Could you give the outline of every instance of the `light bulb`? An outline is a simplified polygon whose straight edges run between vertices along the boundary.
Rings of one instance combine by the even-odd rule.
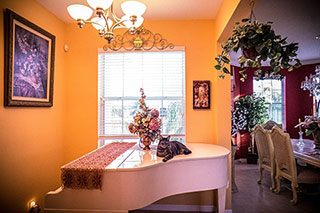
[[[128,28],[134,27],[137,28],[141,26],[144,20],[145,19],[141,16],[138,16],[136,21],[135,24],[133,24],[128,15],[124,15],[121,19],[121,21],[125,21],[122,23]]]
[[[86,20],[90,18],[93,12],[92,9],[86,6],[78,4],[74,4],[67,7],[67,9],[71,17],[76,20],[81,19]]]
[[[113,0],[87,0],[87,3],[94,9],[99,8],[103,8],[103,10],[105,10],[109,8],[113,2]]]
[[[123,11],[125,14],[126,15],[130,17],[130,16],[134,15],[138,16],[142,16],[146,9],[146,7],[143,3],[136,1],[126,1],[121,4],[121,7]]]

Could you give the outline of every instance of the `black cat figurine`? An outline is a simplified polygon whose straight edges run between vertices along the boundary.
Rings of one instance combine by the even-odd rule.
[[[161,136],[160,135],[160,140],[157,149],[157,156],[160,157],[164,157],[163,162],[165,162],[171,159],[176,155],[184,154],[187,155],[191,153],[192,153],[185,145],[177,141],[170,141],[170,136],[165,137]]]

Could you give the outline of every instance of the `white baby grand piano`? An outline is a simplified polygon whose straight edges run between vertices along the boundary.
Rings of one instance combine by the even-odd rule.
[[[124,153],[106,167],[104,172],[102,190],[73,189],[60,187],[55,191],[48,192],[45,198],[45,212],[126,212],[132,210],[142,208],[149,205],[158,200],[172,195],[190,192],[218,189],[218,206],[219,212],[224,212],[225,206],[226,189],[228,185],[228,160],[229,150],[223,147],[214,145],[197,143],[187,143],[187,146],[192,150],[192,154],[188,155],[181,155],[177,156],[165,163],[162,162],[162,158],[156,157],[155,151],[147,151],[139,150],[136,145]]]

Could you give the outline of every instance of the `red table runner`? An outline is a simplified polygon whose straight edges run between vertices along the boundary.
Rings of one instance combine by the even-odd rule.
[[[101,189],[103,177],[104,169],[106,167],[114,160],[119,156],[136,144],[137,143],[115,142],[106,145],[73,161],[65,165],[61,169],[61,174],[62,184],[66,187],[77,189]]]

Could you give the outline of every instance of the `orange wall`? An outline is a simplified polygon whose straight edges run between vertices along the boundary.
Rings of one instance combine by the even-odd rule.
[[[3,87],[0,87],[0,150],[1,170],[0,187],[6,196],[1,195],[1,207],[17,211],[25,211],[27,201],[32,198],[36,198],[42,207],[45,193],[56,188],[60,185],[60,172],[59,167],[66,162],[78,157],[97,147],[97,49],[102,47],[106,42],[98,36],[92,26],[85,26],[83,30],[74,24],[65,24],[34,0],[0,0],[1,9],[8,8],[28,19],[56,36],[55,80],[54,85],[54,106],[50,108],[3,108]],[[228,16],[231,16],[230,10],[223,11],[218,15],[225,18],[216,20],[178,21],[146,21],[144,26],[152,31],[161,33],[164,38],[178,46],[185,46],[186,50],[186,140],[190,142],[201,142],[217,144],[230,148],[230,82],[228,78],[224,80],[219,79],[213,67],[217,49],[217,40]],[[211,80],[211,110],[192,110],[192,80]],[[3,66],[3,37],[0,36],[0,66]],[[0,13],[0,34],[3,35],[3,13]],[[235,8],[232,1],[227,0],[228,4],[222,4],[224,8]],[[65,53],[62,48],[65,43],[69,44],[70,52]],[[231,194],[229,191],[227,208],[231,209],[230,200]],[[3,76],[3,69],[0,69],[0,76]],[[3,85],[3,78],[0,78],[0,84]]]
[[[68,117],[66,149],[66,155],[68,160],[73,159],[97,147],[97,62],[98,64],[97,52],[98,48],[102,48],[106,41],[100,38],[94,28],[89,25],[80,30],[76,24],[68,24],[67,28],[66,41],[70,48],[66,58],[67,62],[67,70],[66,74],[68,83],[67,86],[68,101],[67,116]],[[213,119],[216,109],[212,106],[210,110],[192,110],[192,84],[193,80],[211,80],[212,83],[215,77],[213,70],[212,60],[214,56],[214,20],[198,20],[196,21],[146,21],[144,26],[152,31],[161,33],[163,37],[177,46],[185,46],[186,56],[186,141],[192,142],[217,143],[213,131]],[[216,86],[212,84],[212,90],[217,90]],[[212,102],[220,101],[212,97]]]
[[[215,90],[213,95],[218,100],[214,104],[215,109],[216,109],[214,117],[214,133],[216,137],[217,144],[225,147],[231,150],[231,87],[230,76],[228,75],[223,79],[216,77],[214,83],[217,89]],[[230,36],[225,32],[230,32],[230,26],[233,26],[234,23],[230,24],[230,20],[237,9],[240,2],[240,0],[223,0],[220,6],[215,22],[215,42],[214,49],[215,57],[221,53],[221,39],[224,40]],[[229,187],[227,191],[226,205],[226,209],[231,209],[231,187]],[[229,181],[231,178],[231,158],[229,155]],[[213,69],[216,76],[220,75],[217,70]],[[213,61],[214,66],[216,64],[214,59]],[[247,0],[241,0],[244,1],[249,1]]]
[[[60,184],[60,174],[59,167],[64,163],[63,148],[65,94],[64,73],[64,54],[63,49],[65,24],[34,0],[0,0],[0,6],[1,10],[0,17],[0,102],[0,189],[0,212],[27,212],[27,202],[32,198],[36,199],[43,208],[43,202],[44,194],[49,191],[57,188]],[[49,108],[28,108],[4,107],[3,103],[4,87],[4,75],[3,71],[4,65],[4,42],[3,11],[7,7],[15,12],[56,36],[56,43],[54,91],[53,107]]]

